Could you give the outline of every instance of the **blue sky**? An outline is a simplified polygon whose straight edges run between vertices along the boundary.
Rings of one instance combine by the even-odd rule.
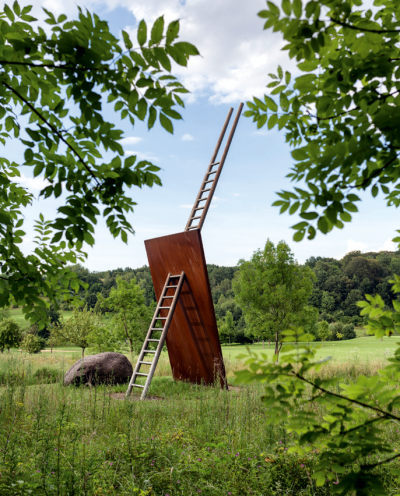
[[[126,153],[135,153],[140,158],[147,158],[161,167],[162,187],[131,189],[132,196],[138,204],[129,218],[137,234],[129,237],[128,245],[113,239],[102,222],[96,227],[96,246],[88,250],[89,256],[85,265],[92,270],[102,270],[120,267],[139,267],[147,263],[143,240],[182,231],[185,225],[229,108],[237,108],[239,103],[265,91],[269,72],[275,72],[279,63],[284,69],[293,70],[294,64],[281,49],[282,41],[279,35],[262,31],[262,22],[255,14],[265,6],[261,0],[148,0],[142,2],[116,0],[108,3],[92,1],[83,4],[109,21],[115,35],[123,28],[134,36],[137,23],[143,18],[150,22],[163,13],[167,21],[181,18],[181,38],[196,45],[202,55],[188,65],[187,69],[177,68],[174,72],[192,93],[187,99],[182,121],[176,123],[174,135],[169,135],[158,126],[149,132],[140,123],[133,128],[124,123],[120,125],[125,132],[124,146]],[[312,255],[339,257],[354,249],[365,251],[395,248],[391,240],[397,227],[395,210],[386,208],[382,199],[372,199],[369,193],[363,196],[360,212],[346,228],[324,236],[319,233],[314,241],[293,242],[290,226],[298,222],[297,216],[279,215],[278,209],[270,206],[276,200],[276,191],[290,188],[290,182],[285,177],[292,165],[290,150],[281,131],[258,131],[250,119],[242,117],[240,121],[216,191],[216,195],[202,231],[207,262],[222,265],[235,265],[240,258],[248,259],[255,249],[263,247],[268,237],[275,243],[282,239],[289,243],[299,261],[303,262]],[[36,201],[26,213],[27,238],[24,243],[24,252],[32,250],[32,224],[41,211],[48,220],[56,215],[56,201]],[[41,5],[59,14],[64,12],[73,17],[77,7],[64,0],[56,3],[36,0],[34,15],[39,16]],[[26,170],[22,181],[36,196],[42,185],[40,179],[33,180]],[[16,143],[8,147],[8,155],[18,162],[20,151]]]

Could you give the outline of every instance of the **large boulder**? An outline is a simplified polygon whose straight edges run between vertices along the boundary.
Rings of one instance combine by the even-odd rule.
[[[132,375],[133,369],[129,360],[123,354],[112,352],[106,352],[85,357],[77,361],[66,373],[64,377],[64,385],[72,385],[89,384],[91,385],[103,383],[110,384],[119,384],[128,382]]]

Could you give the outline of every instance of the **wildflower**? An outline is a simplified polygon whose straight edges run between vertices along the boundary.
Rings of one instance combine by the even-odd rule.
[[[111,467],[113,464],[111,461],[110,463]]]
[[[176,482],[179,484],[182,482],[178,481]]]
[[[279,441],[280,444],[282,444],[282,441]]]
[[[251,460],[251,458],[248,458],[248,460]]]
[[[199,490],[197,491],[200,493],[203,491]]]
[[[229,492],[226,494],[230,495],[233,493]]]
[[[57,451],[57,448],[53,449],[56,451]]]
[[[305,465],[303,464],[299,465],[303,468]]]
[[[201,458],[196,459],[199,461],[201,461]]]

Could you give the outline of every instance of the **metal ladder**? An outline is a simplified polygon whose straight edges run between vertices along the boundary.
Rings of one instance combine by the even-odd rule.
[[[172,275],[168,273],[163,289],[140,353],[127,390],[126,396],[130,395],[133,387],[138,387],[143,389],[140,399],[145,400],[161,353],[172,318],[179,296],[185,276],[184,271],[179,275]],[[138,377],[145,376],[146,380],[144,385],[134,383]],[[142,365],[150,365],[150,370],[146,373],[139,372]],[[153,342],[158,342],[156,350],[148,350],[148,345]],[[154,355],[153,361],[145,361],[145,354],[150,354]],[[153,333],[162,332],[159,339],[152,338]],[[160,329],[155,325],[159,322],[164,325]],[[170,306],[164,306],[168,300],[172,300]]]
[[[243,102],[239,106],[233,125],[220,161],[216,161],[220,147],[229,123],[233,111],[232,107],[229,111],[209,166],[205,175],[185,229],[187,231],[197,229],[201,230],[203,225],[215,191],[219,178],[229,150],[243,107]],[[197,220],[197,224],[193,225],[193,224],[191,224]],[[217,165],[219,167],[214,169]]]

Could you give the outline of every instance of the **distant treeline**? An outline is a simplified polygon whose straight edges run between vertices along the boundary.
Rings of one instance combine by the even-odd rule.
[[[311,257],[304,263],[314,271],[315,277],[313,292],[308,303],[319,310],[319,320],[326,320],[332,322],[352,323],[358,325],[362,324],[356,302],[363,299],[365,294],[380,294],[388,307],[392,306],[391,300],[397,297],[391,292],[390,280],[394,274],[400,274],[400,251],[392,252],[374,252],[362,253],[358,251],[353,251],[344,256],[341,260],[323,257]],[[156,300],[149,267],[145,266],[135,269],[129,267],[106,271],[92,272],[78,264],[74,269],[80,279],[89,284],[86,290],[81,289],[81,295],[89,308],[95,308],[97,301],[97,294],[101,293],[104,297],[108,297],[111,288],[116,286],[116,278],[120,277],[128,281],[135,277],[145,293],[146,305],[149,305]],[[251,342],[251,336],[246,335],[246,323],[241,310],[234,300],[234,293],[232,289],[232,281],[239,268],[221,266],[211,264],[207,265],[211,289],[217,320],[224,319],[227,311],[231,311],[235,325],[235,342]]]
[[[379,294],[387,306],[392,308],[392,300],[399,298],[392,293],[390,281],[395,273],[400,275],[400,251],[392,252],[374,252],[362,253],[358,251],[354,251],[347,254],[340,260],[332,258],[316,257],[310,257],[305,264],[312,268],[316,276],[314,287],[309,303],[320,311],[320,320],[335,321],[353,321],[356,325],[360,320],[359,315],[360,309],[356,306],[356,302],[363,299],[365,294]]]

